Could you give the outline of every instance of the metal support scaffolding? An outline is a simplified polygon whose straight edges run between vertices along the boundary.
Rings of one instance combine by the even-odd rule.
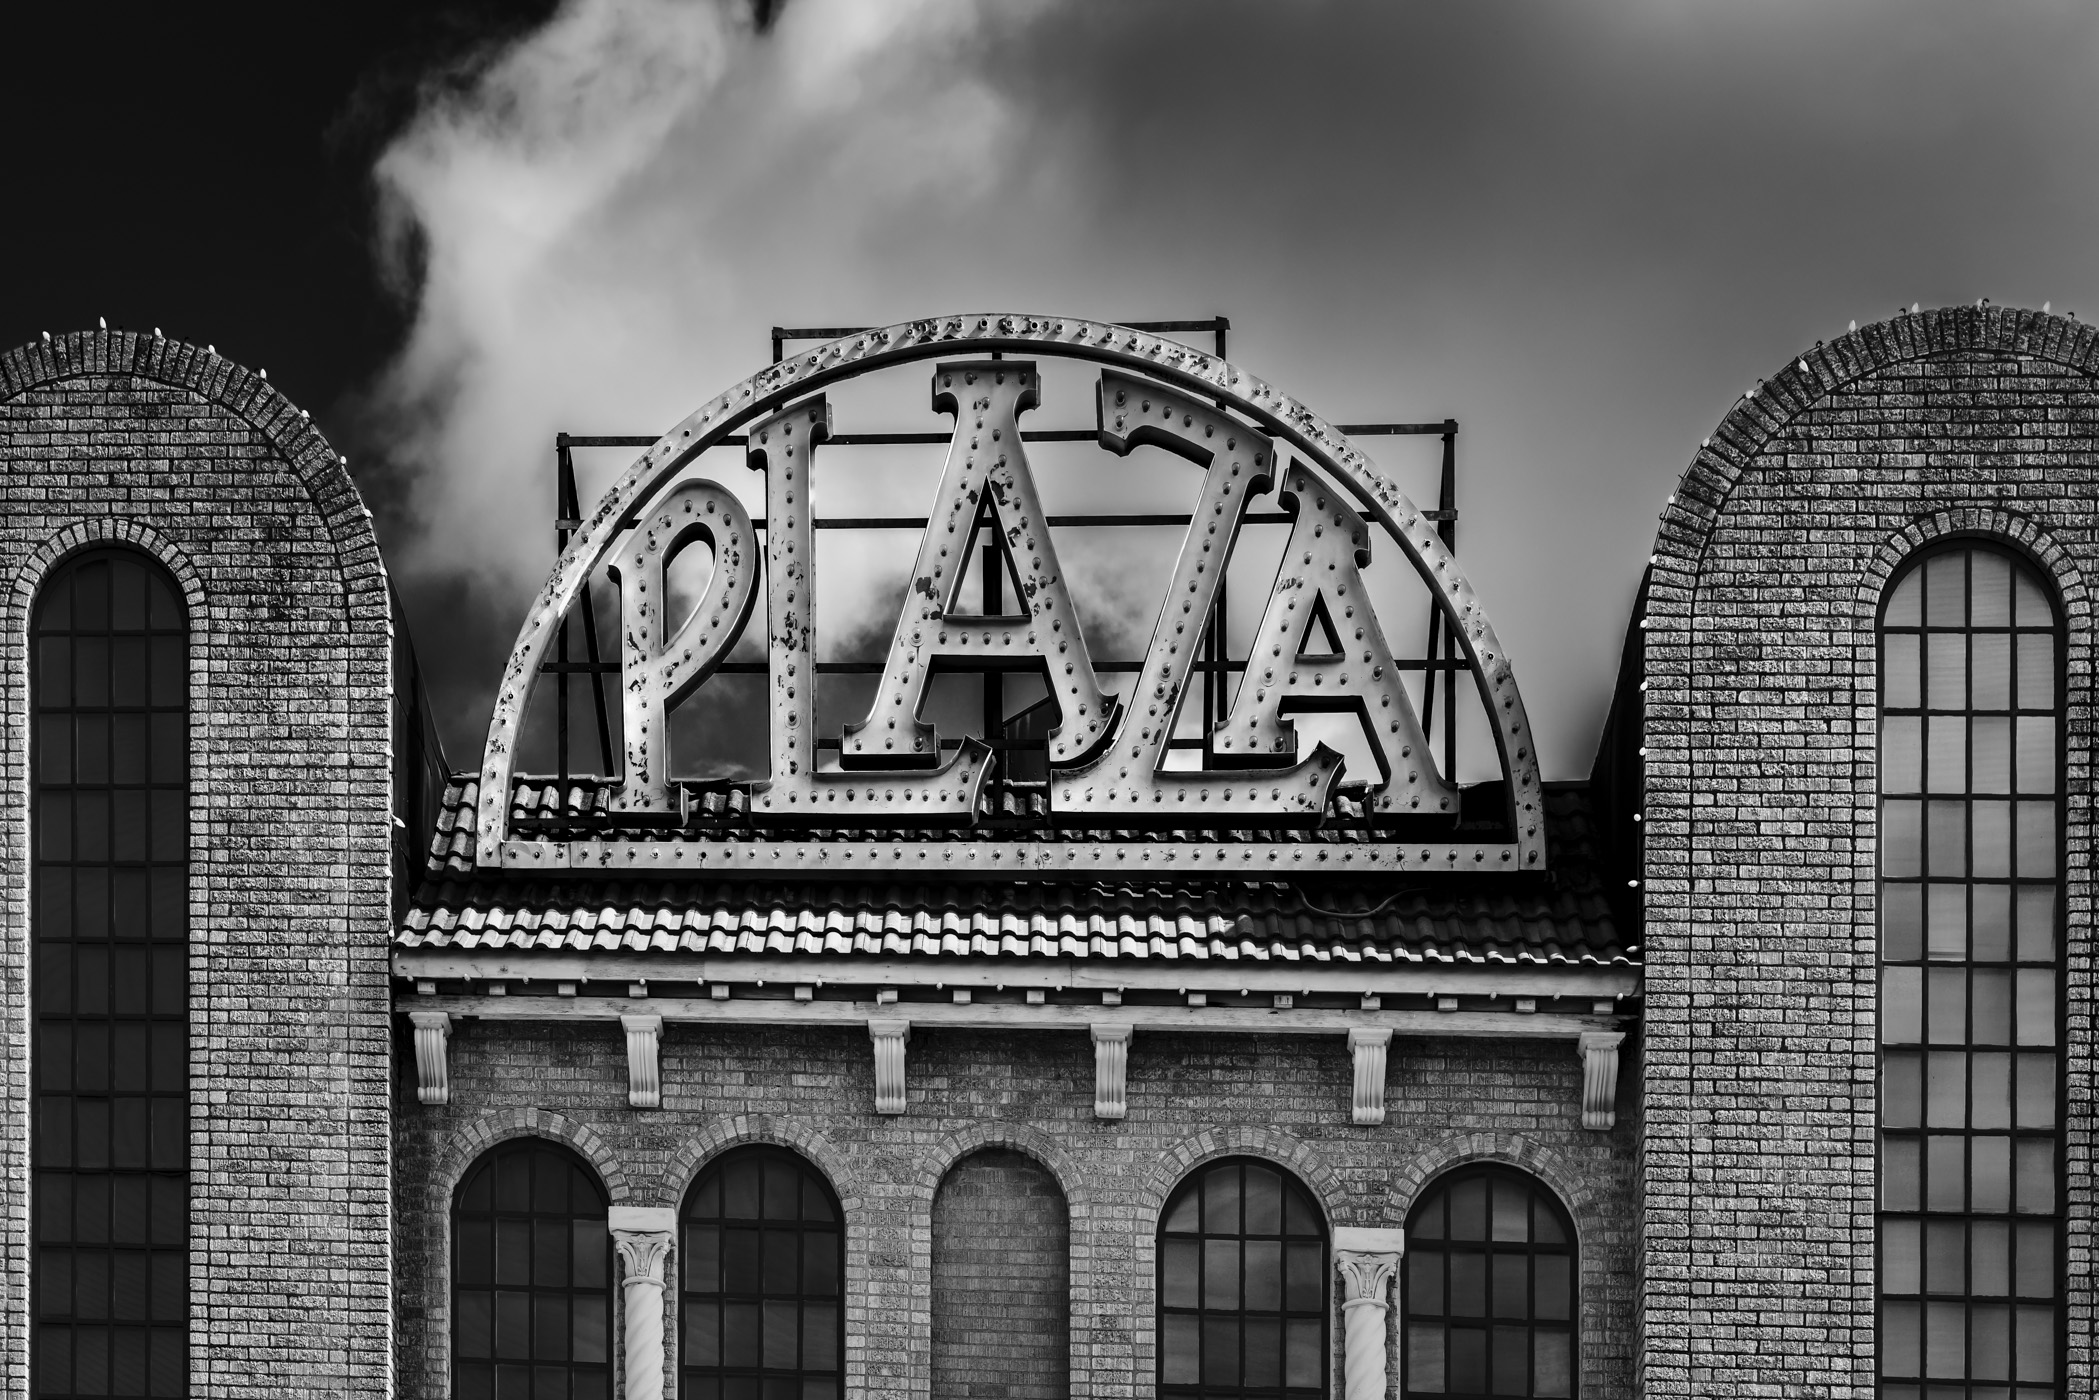
[[[585,658],[571,658],[568,617],[562,618],[553,657],[541,665],[541,674],[556,676],[556,767],[564,789],[571,774],[570,737],[571,676],[586,677],[604,775],[615,775],[616,762],[606,678],[618,674],[620,662],[602,656],[592,590],[586,581],[579,599]],[[1456,638],[1440,610],[1432,602],[1423,659],[1397,658],[1402,669],[1425,671],[1421,725],[1433,743],[1438,673],[1443,681],[1443,772],[1453,775],[1456,763],[1456,683],[1466,665]],[[1422,515],[1435,522],[1444,545],[1455,554],[1457,509],[1455,495],[1457,420],[1435,422],[1373,422],[1336,425],[1348,436],[1437,436],[1443,440],[1438,508]],[[1229,655],[1228,589],[1220,589],[1204,634],[1198,663],[1205,730],[1227,718],[1233,696],[1229,678],[1248,664]],[[572,448],[648,448],[659,439],[642,435],[579,435],[557,433],[556,548],[564,550],[581,521]],[[971,538],[982,569],[982,605],[985,616],[998,616],[1004,606],[1005,546],[981,518]],[[1040,748],[1040,740],[1007,740],[1003,678],[995,668],[982,675],[985,740],[994,750]],[[1189,514],[1073,514],[1047,517],[1050,527],[1104,528],[1189,525]],[[830,447],[948,445],[950,431],[837,433],[826,440]],[[1203,333],[1212,337],[1216,357],[1226,358],[1228,317],[1192,320],[1126,322],[1128,328],[1149,333]],[[772,363],[781,363],[790,344],[831,340],[862,333],[866,327],[775,327],[771,328]],[[817,530],[924,530],[924,516],[824,517],[811,522]],[[1022,430],[1023,442],[1095,442],[1095,429]],[[882,661],[815,662],[817,675],[880,675]],[[1100,660],[1094,666],[1102,674],[1132,674],[1142,669],[1138,660]],[[766,661],[725,661],[717,674],[765,674]],[[1246,525],[1289,524],[1292,516],[1273,511],[1247,513]],[[1202,739],[1173,739],[1174,749],[1200,749]],[[742,434],[722,438],[723,446],[745,446]],[[767,521],[757,516],[751,524],[763,531]],[[835,752],[837,739],[818,746]]]

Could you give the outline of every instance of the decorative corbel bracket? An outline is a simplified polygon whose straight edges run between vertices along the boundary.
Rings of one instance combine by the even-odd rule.
[[[868,1029],[874,1046],[875,1090],[875,1110],[878,1114],[899,1115],[906,1111],[906,1068],[905,1049],[910,1033],[910,1022],[905,1019],[880,1018],[868,1020]]]
[[[1129,1047],[1135,1027],[1128,1023],[1096,1023],[1090,1027],[1095,1053],[1096,1075],[1096,1096],[1094,1109],[1097,1119],[1122,1120],[1127,1116],[1127,1072]]]
[[[425,1105],[446,1105],[449,1101],[448,1046],[451,1018],[448,1013],[418,1011],[408,1013],[413,1029],[418,1086],[418,1101]]]
[[[1579,1037],[1579,1052],[1583,1061],[1582,1128],[1595,1131],[1605,1131],[1614,1127],[1618,1077],[1619,1048],[1624,1038],[1624,1032],[1583,1032]]]
[[[657,1109],[661,1107],[661,1081],[659,1051],[662,1017],[652,1014],[628,1014],[620,1017],[626,1038],[629,1081],[628,1100],[630,1106],[639,1109]]]
[[[1352,1054],[1354,1070],[1352,1120],[1355,1125],[1372,1126],[1382,1124],[1386,1118],[1385,1093],[1388,1048],[1392,1035],[1391,1028],[1354,1027],[1348,1031],[1348,1043]]]

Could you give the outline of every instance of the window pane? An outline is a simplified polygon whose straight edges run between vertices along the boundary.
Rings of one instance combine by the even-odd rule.
[[[1915,708],[1921,705],[1921,638],[1914,634],[1890,634],[1886,639],[1883,667],[1884,703],[1890,708]]]
[[[1923,887],[1914,884],[1886,885],[1881,892],[1880,913],[1883,959],[1890,962],[1914,961],[1923,955]]]
[[[1406,1379],[1409,1390],[1440,1395],[1445,1389],[1445,1331],[1440,1325],[1417,1324],[1409,1324],[1407,1331]]]
[[[1882,630],[1882,792],[1931,794],[1930,800],[1884,799],[1881,818],[1881,1065],[1880,1368],[1887,1400],[2010,1400],[2023,1353],[2025,1318],[2000,1300],[2036,1281],[2051,1296],[2060,1192],[2055,1178],[2060,1065],[2053,1051],[2060,1012],[2056,961],[2061,835],[2055,799],[2062,765],[2055,614],[2042,583],[2023,559],[1988,546],[1964,545],[1930,554],[1895,584],[1883,628],[1920,624],[1930,630],[1919,644],[1914,634]],[[2054,1311],[2035,1309],[2036,1365],[2053,1374]],[[2027,1264],[2028,1241],[2000,1217],[2016,1209],[2038,1264]],[[1922,666],[1922,694],[1913,695],[1905,673]],[[1932,880],[1924,892],[1907,881],[1921,872]],[[1927,716],[1890,712],[1922,706]]]
[[[53,1348],[38,1358],[40,1393],[177,1394],[186,1383],[180,1330],[188,1314],[187,950],[179,917],[157,927],[151,890],[186,891],[186,691],[149,688],[147,658],[156,653],[179,675],[187,665],[187,627],[180,607],[170,603],[149,619],[146,600],[154,590],[174,596],[157,563],[126,549],[95,549],[64,560],[43,583],[31,620],[29,815],[40,859],[30,872],[28,948],[35,950],[28,1030],[38,1066],[27,1111],[39,1241],[71,1246],[32,1254],[26,1312],[42,1321]],[[147,936],[160,937],[169,967],[163,989],[149,989]],[[158,810],[168,831],[160,848],[148,849],[148,813]],[[166,739],[162,761],[148,763],[149,734]]]

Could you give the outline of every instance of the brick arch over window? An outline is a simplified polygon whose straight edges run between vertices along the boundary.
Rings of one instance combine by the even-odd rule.
[[[1310,1144],[1279,1130],[1254,1126],[1240,1126],[1201,1132],[1167,1149],[1138,1190],[1129,1207],[1145,1219],[1155,1219],[1184,1177],[1204,1163],[1218,1158],[1243,1156],[1268,1159],[1290,1171],[1312,1192],[1330,1227],[1352,1223],[1351,1199],[1331,1165]],[[1382,1218],[1368,1223],[1384,1224]]]
[[[1393,1172],[1390,1182],[1390,1207],[1393,1218],[1404,1218],[1434,1181],[1457,1167],[1479,1162],[1494,1162],[1516,1167],[1538,1178],[1565,1206],[1584,1241],[1606,1221],[1603,1199],[1606,1184],[1604,1174],[1571,1166],[1558,1153],[1521,1135],[1484,1132],[1450,1138],[1433,1145]]]
[[[491,1146],[519,1136],[542,1136],[572,1149],[587,1162],[598,1177],[612,1205],[629,1204],[632,1192],[625,1170],[611,1148],[590,1125],[550,1111],[524,1107],[487,1115],[463,1124],[447,1142],[426,1181],[425,1190],[439,1210],[446,1209],[463,1175]]]
[[[128,545],[153,557],[172,575],[181,593],[186,613],[195,619],[206,605],[206,589],[189,553],[150,524],[120,515],[79,520],[52,535],[25,558],[14,576],[9,603],[8,635],[19,636],[26,628],[37,590],[55,565],[79,550],[108,545]],[[209,637],[193,626],[198,635],[192,643],[192,652]]]
[[[804,1156],[826,1177],[844,1212],[848,1238],[848,1278],[856,1268],[853,1241],[857,1233],[855,1215],[863,1206],[864,1190],[848,1156],[820,1133],[795,1122],[761,1114],[740,1114],[716,1120],[684,1139],[662,1170],[660,1203],[675,1206],[683,1202],[699,1176],[716,1156],[743,1145],[771,1145],[787,1147]]]
[[[2052,534],[2028,516],[1998,508],[1978,507],[1939,511],[1920,517],[1881,543],[1871,560],[1856,597],[1853,621],[1865,628],[1876,626],[1889,583],[1918,550],[1948,538],[1971,537],[2012,547],[2053,583],[2068,626],[2072,632],[2089,632],[2092,618],[2092,601],[2081,572],[2071,554]]]
[[[1025,1124],[1000,1122],[973,1124],[950,1133],[922,1152],[914,1179],[914,1194],[928,1211],[940,1185],[954,1165],[964,1157],[986,1148],[1007,1148],[1035,1159],[1051,1176],[1075,1213],[1090,1197],[1087,1180],[1077,1161],[1047,1134]]]

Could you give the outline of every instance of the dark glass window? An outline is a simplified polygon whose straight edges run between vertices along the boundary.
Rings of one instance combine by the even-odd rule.
[[[1572,1223],[1554,1195],[1526,1173],[1505,1166],[1482,1164],[1460,1168],[1439,1179],[1417,1202],[1408,1220],[1403,1299],[1406,1328],[1404,1395],[1450,1397],[1573,1397],[1577,1392],[1576,1336],[1577,1256]]]
[[[733,1150],[709,1165],[686,1198],[682,1218],[681,1376],[683,1400],[836,1400],[842,1394],[844,1237],[839,1203],[825,1179],[802,1157],[782,1147],[754,1146]]]
[[[606,1198],[591,1170],[570,1151],[541,1139],[515,1138],[481,1156],[459,1187],[453,1214],[453,1400],[609,1400],[611,1392],[610,1340],[611,1246]]]
[[[1898,581],[1886,599],[1881,638],[1879,1362],[1884,1400],[2040,1400],[2060,1394],[2060,996],[2062,804],[2062,629],[2049,592],[2028,564],[1997,548],[1968,543],[1926,555]]]
[[[1323,1396],[1327,1385],[1329,1264],[1325,1223],[1311,1195],[1289,1174],[1258,1160],[1230,1159],[1203,1166],[1178,1186],[1162,1214],[1157,1241],[1158,1383],[1160,1396],[1258,1400]]]
[[[129,550],[99,549],[74,556],[54,571],[40,592],[32,624],[33,910],[34,1121],[32,1151],[36,1249],[31,1281],[37,1329],[33,1388],[38,1397],[185,1395],[187,1383],[188,989],[186,820],[188,659],[185,614],[174,582],[158,564]]]

